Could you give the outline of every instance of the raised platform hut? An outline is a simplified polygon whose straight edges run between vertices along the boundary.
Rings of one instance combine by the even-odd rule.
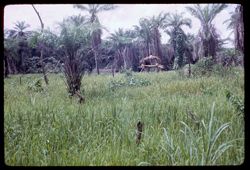
[[[163,69],[164,69],[164,67],[161,63],[161,59],[160,58],[156,56],[151,55],[149,56],[144,58],[140,60],[140,64],[139,68],[141,68],[141,72],[145,70],[145,69],[149,72],[151,68],[155,68],[157,71],[158,72]]]

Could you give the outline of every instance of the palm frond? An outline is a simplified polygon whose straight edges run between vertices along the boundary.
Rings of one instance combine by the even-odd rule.
[[[202,18],[202,12],[201,14],[199,10],[198,12],[197,6],[196,8],[194,7],[186,7],[186,8],[190,13],[192,15],[200,20],[204,20],[203,16]]]
[[[105,4],[106,5],[101,5],[98,10],[99,11],[105,11],[112,10],[118,7],[117,5]]]
[[[23,31],[27,28],[31,26],[30,25],[25,23],[25,21],[17,21],[15,24],[14,28],[15,30],[21,32],[19,31]]]
[[[78,4],[74,4],[73,7],[76,8],[77,8],[84,11],[85,9],[85,11],[89,11],[89,8],[84,5]]]
[[[184,19],[180,21],[178,25],[178,26],[185,25],[189,27],[190,29],[192,24],[191,24],[192,22],[191,23],[191,19]]]
[[[210,22],[215,18],[217,14],[221,12],[223,9],[227,8],[227,5],[225,4],[213,4],[211,7],[210,16],[211,14],[210,19],[211,21]]]

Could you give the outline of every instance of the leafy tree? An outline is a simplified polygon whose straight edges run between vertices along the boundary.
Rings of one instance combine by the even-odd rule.
[[[152,40],[153,50],[152,54],[157,56],[161,58],[161,59],[163,58],[162,54],[161,45],[161,35],[159,31],[160,28],[164,28],[164,23],[166,19],[169,14],[167,13],[163,13],[161,12],[160,14],[156,16],[152,16],[149,20],[151,25],[151,30]]]
[[[203,8],[198,4],[191,7],[186,7],[186,8],[194,17],[198,18],[201,24],[201,28],[198,35],[201,39],[201,46],[203,50],[203,56],[207,57],[212,56],[215,61],[216,51],[218,46],[219,40],[218,42],[219,36],[216,32],[216,30],[212,22],[218,13],[219,13],[228,6],[225,4],[210,4],[203,7],[205,8]]]
[[[94,52],[96,68],[98,74],[99,74],[98,57],[98,51],[100,47],[101,41],[102,28],[98,18],[97,13],[104,11],[106,11],[111,10],[116,8],[116,6],[109,4],[99,5],[101,4],[92,4],[84,5],[76,4],[78,5],[74,5],[74,7],[84,11],[87,11],[90,15],[89,22],[92,24],[91,29],[92,27],[91,39],[92,49]]]
[[[243,12],[243,7],[240,5],[238,5],[235,10],[235,11],[231,13],[231,18],[223,22],[228,24],[227,28],[232,30],[234,34],[234,41],[235,49],[240,51],[243,55],[244,51],[244,29]]]
[[[181,68],[184,64],[184,54],[185,52],[188,48],[188,40],[186,35],[182,29],[181,27],[185,25],[189,27],[191,27],[191,20],[187,18],[183,18],[182,14],[178,14],[177,13],[169,15],[168,16],[164,24],[165,30],[165,31],[170,37],[170,43],[172,46],[174,50],[175,57],[174,64],[174,69],[176,69]]]
[[[17,66],[17,71],[21,73],[24,73],[26,69],[27,69],[25,65],[25,61],[29,55],[29,51],[27,39],[31,34],[31,31],[26,31],[26,29],[30,26],[23,21],[19,22],[20,21],[16,22],[14,28],[12,29],[6,30],[5,35],[5,52],[9,52],[8,54],[12,56],[17,62],[16,64]],[[5,60],[7,61],[9,59]],[[6,56],[7,57],[8,59],[8,56]]]
[[[25,31],[26,29],[30,27],[30,25],[26,23],[24,22],[26,21],[17,21],[15,24],[14,28],[9,30],[9,37],[15,38],[19,38],[23,39],[27,38],[28,34],[32,32],[28,31]]]
[[[152,42],[151,30],[149,20],[144,18],[141,18],[139,21],[139,26],[135,25],[134,28],[134,30],[137,36],[137,42],[139,43],[142,50],[140,51],[147,51],[145,52],[141,55],[142,57],[149,56],[151,54],[150,45]]]
[[[68,22],[76,26],[80,26],[87,23],[87,19],[86,16],[83,16],[79,14],[80,15],[73,15],[67,18],[65,22]]]
[[[54,65],[53,69],[57,70],[58,72],[58,68],[54,68],[61,65],[58,65],[58,62],[62,61],[60,54],[60,51],[57,50],[58,42],[58,36],[50,30],[48,29],[44,29],[42,35],[40,31],[33,31],[33,34],[28,38],[28,42],[31,52],[31,57],[29,60],[29,68],[28,72],[43,72],[46,67],[47,71],[52,71],[48,69],[47,69],[50,65]],[[43,69],[41,64],[45,64]],[[43,56],[41,57],[41,52]]]
[[[9,74],[13,73],[17,73],[16,63],[18,60],[18,54],[16,49],[18,48],[18,43],[14,38],[9,36],[9,31],[10,30],[6,29],[4,31],[4,77],[8,77]]]
[[[112,67],[116,67],[121,68],[122,64],[124,69],[132,68],[130,67],[134,64],[132,62],[134,57],[133,52],[132,42],[135,37],[135,33],[133,31],[129,30],[124,31],[124,30],[119,28],[114,34],[113,32],[109,38],[111,41],[114,49],[116,49],[115,51],[115,55],[114,66]]]
[[[140,58],[142,58],[146,56],[153,55],[159,56],[163,62],[166,67],[167,63],[164,63],[166,61],[163,55],[162,49],[161,36],[159,29],[163,28],[164,25],[163,24],[168,14],[166,13],[162,13],[162,11],[159,15],[150,17],[151,18],[141,18],[139,22],[139,26],[134,26],[134,30],[137,36],[137,38],[135,41],[139,46],[139,52]]]
[[[61,31],[60,34],[58,42],[59,47],[62,52],[64,59],[64,74],[66,78],[67,82],[68,91],[72,96],[75,94],[79,94],[80,89],[81,85],[81,80],[84,73],[83,64],[80,59],[86,54],[83,50],[85,46],[87,43],[87,36],[89,32],[87,26],[81,24],[79,25],[66,19],[61,23],[60,24]]]

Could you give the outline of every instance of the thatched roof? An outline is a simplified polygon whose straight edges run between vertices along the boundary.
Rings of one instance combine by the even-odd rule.
[[[140,63],[144,63],[142,62],[150,60],[153,61],[155,60],[157,63],[161,63],[161,59],[160,58],[156,56],[151,55],[149,56],[144,58],[140,60]]]

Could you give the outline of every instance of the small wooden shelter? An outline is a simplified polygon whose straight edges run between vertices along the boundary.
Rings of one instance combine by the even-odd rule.
[[[158,72],[163,69],[164,69],[164,67],[161,63],[161,59],[160,58],[156,56],[151,55],[149,56],[144,58],[140,60],[140,64],[139,68],[141,68],[141,72],[145,70],[146,68],[149,73],[150,68],[155,68],[157,69],[157,73]]]

